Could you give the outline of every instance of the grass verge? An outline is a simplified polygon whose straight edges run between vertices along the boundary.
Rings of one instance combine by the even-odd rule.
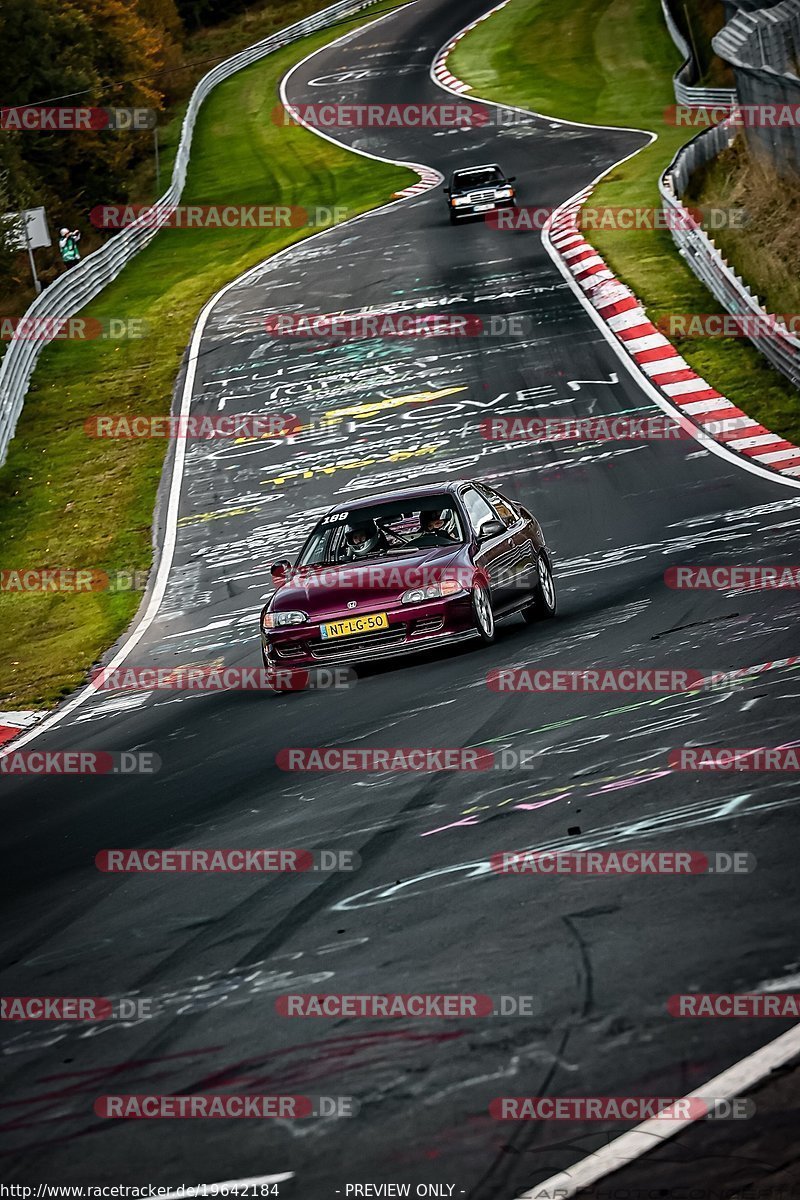
[[[0,482],[0,569],[93,569],[108,572],[146,572],[150,566],[152,513],[166,448],[161,440],[94,440],[83,432],[86,418],[105,413],[159,415],[168,414],[174,380],[197,313],[210,295],[251,266],[313,231],[284,229],[164,230],[81,315],[94,318],[144,318],[150,333],[140,340],[56,342],[42,352]],[[351,216],[387,201],[395,191],[416,180],[415,173],[354,155],[302,128],[273,123],[280,79],[295,62],[354,27],[397,5],[389,3],[279,51],[221,84],[203,105],[195,132],[190,171],[182,203],[341,207]],[[124,630],[138,607],[142,591],[69,593],[0,592],[0,708],[49,707],[83,680],[89,668]]]
[[[246,10],[223,22],[186,34],[182,43],[180,61],[159,75],[158,83],[166,88],[167,99],[158,119],[159,173],[157,177],[150,133],[136,135],[147,144],[143,155],[131,168],[126,178],[119,180],[120,192],[113,197],[102,196],[87,200],[85,208],[73,211],[68,222],[81,230],[81,254],[85,257],[104,243],[108,236],[92,227],[89,210],[97,203],[114,199],[131,203],[150,203],[164,193],[169,183],[179,143],[182,123],[191,93],[199,80],[210,70],[229,57],[327,6],[331,0],[255,0]],[[0,298],[0,317],[23,314],[35,297],[27,256],[24,251],[17,258],[13,281],[5,281]],[[55,243],[50,249],[38,249],[35,255],[38,277],[46,285],[63,273],[64,267]],[[107,95],[99,95],[95,103],[113,103],[113,90]],[[346,27],[350,27],[366,17],[349,18]],[[51,237],[62,222],[55,224],[50,214]],[[0,359],[8,343],[0,340]]]
[[[515,0],[461,40],[449,60],[450,69],[483,97],[582,122],[643,128],[659,134],[655,142],[605,176],[592,194],[590,206],[661,207],[657,179],[677,151],[697,130],[676,127],[665,122],[665,111],[674,104],[672,77],[680,58],[666,30],[659,5],[651,0],[578,0],[566,7],[544,0]],[[634,290],[653,321],[675,314],[722,312],[713,297],[684,264],[667,230],[605,230],[587,235],[616,274]],[[800,404],[797,391],[744,339],[685,338],[672,340],[691,366],[737,405],[768,428],[794,442],[800,442]]]
[[[717,245],[771,313],[800,314],[800,192],[796,182],[778,175],[769,162],[753,155],[749,150],[746,138],[740,132],[733,146],[692,176],[688,200],[701,206],[740,207],[748,213],[747,228],[723,228],[714,235]]]

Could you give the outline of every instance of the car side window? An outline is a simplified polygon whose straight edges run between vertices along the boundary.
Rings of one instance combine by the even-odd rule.
[[[507,528],[515,524],[519,518],[510,505],[501,495],[488,486],[484,486],[483,493],[488,499],[499,518]]]
[[[463,492],[462,496],[473,530],[477,533],[486,521],[496,520],[497,517],[489,503],[475,488],[469,487]]]

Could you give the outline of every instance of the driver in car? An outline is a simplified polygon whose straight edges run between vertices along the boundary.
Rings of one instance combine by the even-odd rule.
[[[352,561],[385,553],[388,547],[387,539],[374,520],[366,520],[359,522],[353,522],[348,525],[345,532],[345,544],[347,556]]]
[[[441,540],[452,541],[457,540],[457,535],[454,529],[453,513],[447,509],[442,510],[423,510],[420,514],[420,533],[416,540],[416,544],[430,545],[435,546],[441,544]]]

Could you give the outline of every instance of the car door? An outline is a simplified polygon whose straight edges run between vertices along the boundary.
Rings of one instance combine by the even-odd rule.
[[[480,484],[476,487],[490,504],[493,510],[506,527],[510,550],[507,585],[509,606],[522,605],[528,600],[535,589],[538,581],[536,565],[536,551],[529,522],[512,503],[488,485]]]
[[[495,612],[500,612],[512,605],[513,587],[509,569],[513,556],[513,552],[507,529],[486,497],[472,484],[462,490],[461,496],[469,521],[476,547],[474,557],[475,564],[484,570],[489,580],[492,602]],[[502,530],[488,536],[482,531],[489,523],[497,524],[499,520],[502,525]]]

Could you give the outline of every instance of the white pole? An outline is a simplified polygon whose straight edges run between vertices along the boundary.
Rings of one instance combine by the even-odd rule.
[[[22,217],[23,232],[31,269],[35,289],[37,296],[42,292],[42,286],[37,275],[33,253],[28,233],[28,215],[27,210],[23,210]]]
[[[153,128],[154,144],[155,167],[156,181],[156,198],[160,197],[160,166],[159,153],[158,130],[157,125]]]

